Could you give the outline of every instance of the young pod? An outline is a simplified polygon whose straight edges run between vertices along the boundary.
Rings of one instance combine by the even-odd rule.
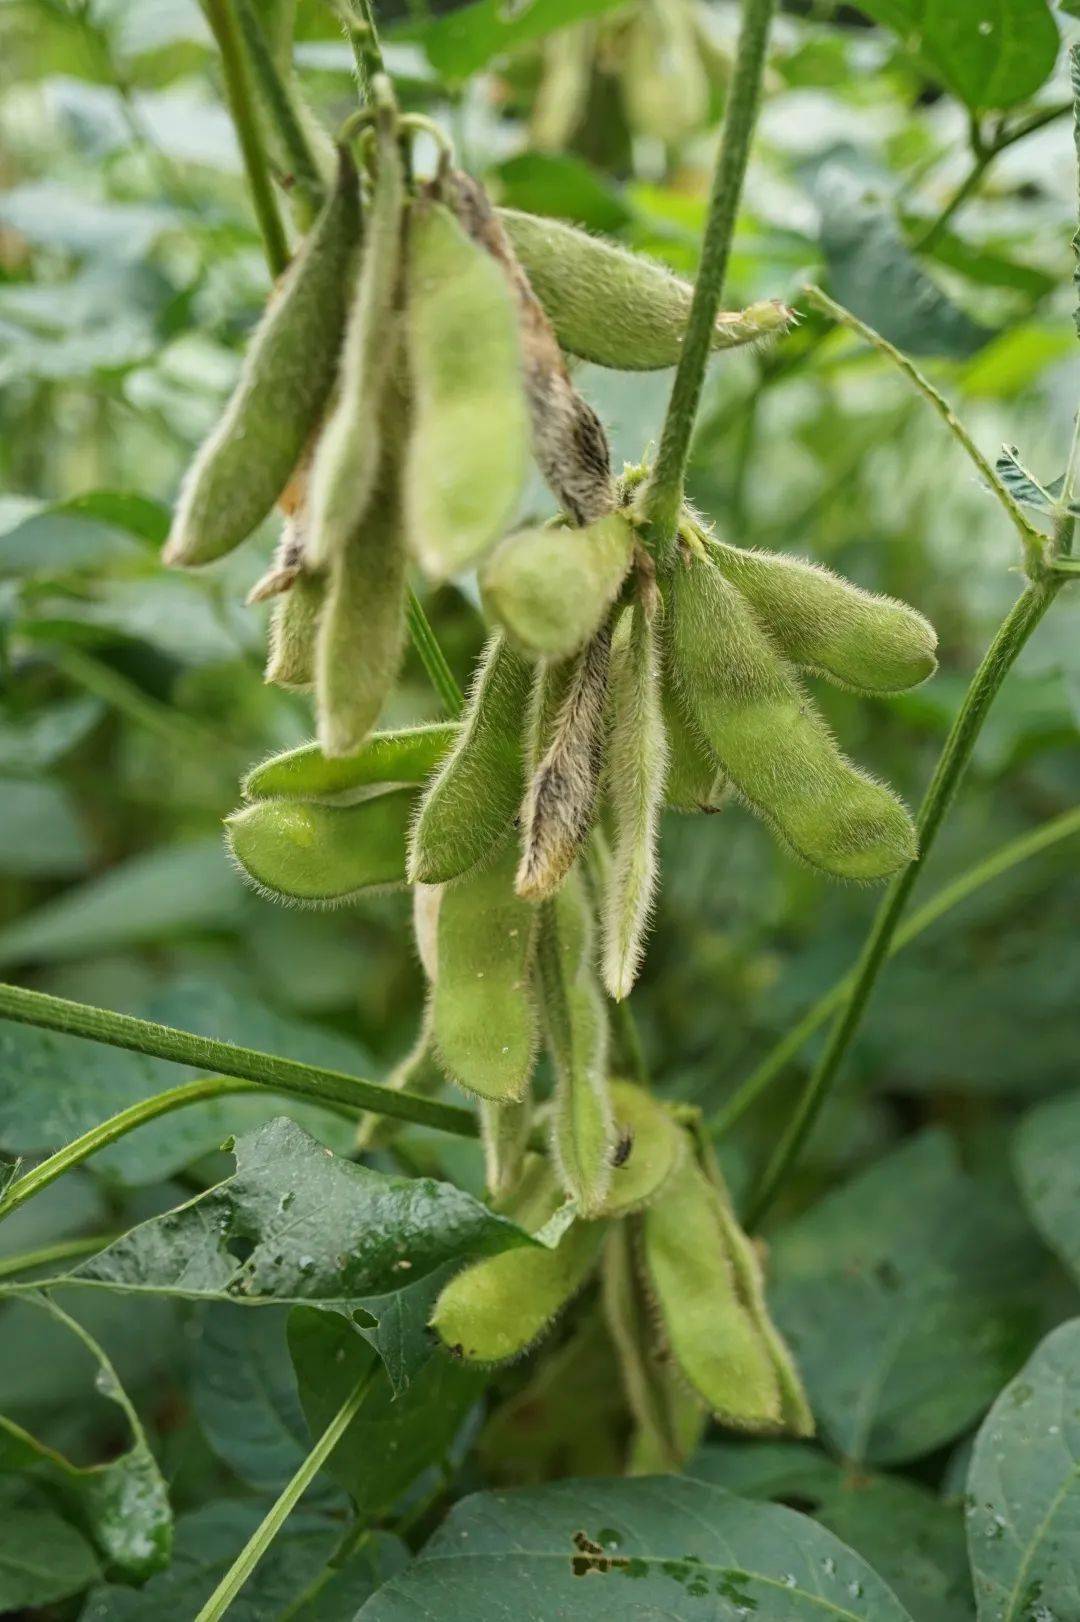
[[[708,78],[700,54],[692,20],[692,7],[683,0],[641,0],[628,23],[621,62],[620,82],[628,123],[635,134],[646,135],[667,144],[679,144],[703,127],[708,117],[710,99]]]
[[[250,344],[240,377],[222,420],[202,448],[185,479],[164,556],[165,563],[187,566],[206,564],[235,548],[267,516],[287,483],[322,412],[334,380],[344,323],[351,262],[360,234],[360,206],[356,172],[349,154],[339,150],[337,179],[312,230],[283,277]]]
[[[773,553],[742,550],[713,541],[709,543],[709,558],[749,603],[758,621],[788,660],[849,688],[865,693],[888,693],[906,690],[928,679],[936,668],[937,636],[930,622],[903,602],[862,590],[828,570],[807,561]]]
[[[309,691],[314,683],[316,639],[325,595],[325,584],[321,577],[300,571],[287,590],[275,595],[270,616],[268,636],[268,654],[265,676],[266,681],[290,690]]]
[[[380,464],[383,428],[379,409],[396,346],[390,336],[395,327],[394,306],[399,274],[405,183],[394,108],[380,107],[376,123],[377,175],[365,220],[364,241],[357,287],[346,329],[336,403],[318,443],[312,471],[309,526],[305,542],[310,567],[323,568],[339,555],[357,530],[371,500]]]
[[[498,264],[464,232],[448,208],[426,197],[413,205],[407,235],[405,324],[414,409],[405,474],[407,528],[420,563],[431,576],[440,580],[471,565],[508,524],[519,499],[527,471],[529,433],[517,315],[512,295]]]
[[[555,1248],[518,1248],[482,1260],[458,1272],[440,1292],[430,1323],[445,1347],[454,1355],[472,1363],[497,1364],[522,1356],[551,1326],[555,1318],[584,1283],[596,1261],[603,1238],[603,1224],[574,1221]],[[552,1170],[541,1156],[528,1157],[519,1188],[504,1204],[505,1212],[530,1232],[536,1234],[558,1207],[562,1196]]]
[[[667,744],[661,704],[659,654],[653,622],[639,602],[619,628],[612,654],[609,694],[611,724],[607,752],[606,794],[613,834],[610,867],[605,881],[602,914],[604,986],[615,1001],[628,996],[639,970],[657,882],[657,836],[667,774]]]
[[[330,799],[342,804],[348,797],[365,798],[374,786],[421,784],[448,754],[458,736],[457,722],[445,721],[372,734],[357,752],[329,758],[313,743],[275,754],[252,769],[242,782],[243,797],[250,801],[272,798],[297,799]]]
[[[513,641],[530,655],[558,660],[572,657],[596,633],[619,592],[632,562],[635,533],[623,513],[612,513],[580,529],[548,527],[523,531],[508,537],[498,545],[481,570],[480,582],[484,605],[490,616],[503,626]]]
[[[530,669],[499,632],[487,643],[469,695],[456,743],[423,796],[410,842],[409,882],[440,883],[459,877],[487,858],[515,821],[523,790],[522,728],[529,699]]]
[[[595,28],[587,22],[559,29],[542,42],[542,73],[529,113],[529,151],[563,152],[587,112],[593,55],[595,48]]]
[[[839,750],[823,720],[751,614],[748,604],[711,562],[696,559],[677,567],[671,580],[668,628],[670,676],[687,714],[744,798],[803,860],[835,876],[859,880],[882,879],[912,860],[916,852],[915,830],[907,811],[890,790],[853,766]]]
[[[509,839],[497,859],[444,889],[439,906],[437,930],[437,974],[432,995],[433,1034],[440,1061],[449,1078],[468,1091],[499,1104],[523,1098],[535,1060],[538,1032],[531,973],[535,939],[536,909],[514,895],[513,880],[516,850]]]
[[[520,1101],[506,1103],[495,1103],[484,1099],[480,1105],[481,1138],[484,1154],[486,1188],[493,1201],[505,1198],[520,1178],[533,1119],[532,1098],[527,1093]]]
[[[663,798],[667,807],[680,812],[714,812],[722,809],[731,793],[719,762],[696,729],[685,716],[681,702],[668,681],[664,680],[662,687],[662,710],[668,749],[668,766]]]
[[[500,214],[515,250],[564,350],[585,360],[619,370],[653,370],[676,365],[680,355],[692,299],[692,287],[655,262],[558,220],[503,209]],[[740,312],[719,312],[714,323],[713,348],[720,351],[770,338],[787,331],[793,313],[777,301],[762,301]]]
[[[643,1208],[658,1197],[683,1159],[686,1147],[685,1135],[668,1108],[639,1085],[623,1080],[614,1080],[609,1083],[614,1125],[613,1169],[609,1190],[598,1214],[607,1217],[619,1217]]]
[[[354,806],[328,806],[312,802],[263,800],[237,811],[226,820],[228,847],[237,864],[258,889],[276,898],[302,905],[328,905],[348,901],[363,890],[405,882],[405,845],[416,794],[410,789],[398,789],[374,796]]]

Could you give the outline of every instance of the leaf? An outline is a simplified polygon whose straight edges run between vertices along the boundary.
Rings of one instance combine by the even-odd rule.
[[[981,1622],[1065,1622],[1080,1612],[1080,1318],[1055,1328],[996,1401],[977,1435],[968,1481],[968,1544]]]
[[[355,1622],[488,1622],[511,1616],[519,1622],[548,1622],[555,1616],[589,1619],[725,1618],[753,1615],[754,1622],[809,1622],[813,1618],[900,1622],[909,1615],[863,1560],[814,1522],[785,1508],[746,1501],[704,1483],[677,1478],[565,1481],[534,1489],[477,1494],[458,1504],[409,1569],[392,1578],[363,1608]]]
[[[291,1120],[281,1117],[237,1139],[235,1174],[186,1204],[134,1228],[100,1253],[61,1278],[66,1284],[254,1306],[273,1303],[317,1306],[346,1315],[381,1352],[377,1332],[396,1292],[428,1276],[446,1264],[540,1242],[456,1187],[427,1178],[390,1177],[333,1155]],[[403,1383],[415,1370],[397,1369]]]
[[[81,1592],[100,1575],[100,1569],[90,1544],[37,1493],[9,1491],[6,1484],[0,1491],[0,1613],[19,1614],[66,1599]]]
[[[1058,31],[1046,0],[949,0],[944,6],[936,0],[859,0],[863,12],[896,31],[905,46],[924,62],[931,73],[972,109],[1006,108],[1031,96],[1053,72],[1059,44]]]
[[[1015,446],[1005,445],[995,462],[995,471],[1017,501],[1036,510],[1047,513],[1053,511],[1055,499],[1054,487],[1041,484],[1019,460],[1019,454]],[[1060,494],[1061,481],[1056,482]]]
[[[340,1520],[302,1505],[288,1520],[229,1609],[230,1622],[273,1622],[287,1617],[292,1622],[345,1622],[384,1579],[407,1563],[408,1552],[396,1537],[373,1531],[339,1573],[331,1574],[327,1566],[344,1531]],[[264,1515],[265,1504],[223,1498],[203,1505],[177,1520],[173,1563],[140,1589],[106,1585],[92,1591],[79,1622],[161,1622],[165,1617],[180,1622],[196,1615]]]
[[[415,1371],[406,1390],[397,1395],[386,1373],[381,1373],[369,1388],[356,1415],[326,1466],[329,1474],[350,1494],[358,1518],[366,1521],[385,1513],[425,1469],[445,1457],[467,1414],[483,1390],[487,1376],[454,1361],[428,1345],[426,1360]],[[345,1319],[298,1307],[290,1315],[287,1337],[312,1438],[321,1435],[372,1361],[374,1354]],[[430,1311],[432,1292],[427,1291],[420,1317],[422,1327]]]
[[[33,776],[53,765],[86,737],[98,723],[105,711],[104,703],[95,698],[84,696],[60,702],[37,710],[24,717],[0,718],[0,773]]]
[[[1039,1330],[1035,1297],[1040,1271],[1039,1253],[1018,1213],[995,1193],[964,1174],[949,1140],[942,1133],[928,1132],[896,1149],[775,1235],[771,1253],[774,1313],[796,1356],[820,1427],[836,1450],[853,1459],[887,1464],[917,1458],[952,1439],[974,1420],[1021,1361]]]
[[[4,808],[0,824],[0,873],[9,873],[31,878],[70,877],[84,872],[91,860],[90,842],[67,792],[60,784],[47,780],[25,781],[0,777],[0,804]]]
[[[166,206],[130,203],[87,196],[83,190],[45,181],[24,183],[8,190],[0,199],[0,222],[36,245],[64,249],[80,254],[104,253],[133,260],[143,258],[162,233],[182,223],[180,216]]]
[[[524,151],[507,160],[492,171],[501,205],[537,215],[555,216],[596,231],[612,233],[627,225],[634,216],[622,195],[596,170],[574,155]]]
[[[142,496],[97,492],[67,501],[41,505],[37,511],[16,513],[0,535],[0,564],[5,572],[19,575],[101,568],[110,562],[144,562],[148,556],[147,541],[159,546],[168,530],[168,509]]]
[[[569,25],[576,24],[618,6],[623,0],[526,0],[512,5],[503,0],[476,0],[449,13],[397,30],[394,38],[418,41],[434,68],[448,81],[462,81],[492,60]]]
[[[821,212],[821,244],[827,268],[829,292],[840,302],[902,350],[915,355],[940,355],[960,360],[971,355],[993,336],[954,304],[925,273],[907,248],[895,219],[872,184],[837,160],[824,164],[816,178],[815,193]]]
[[[28,1471],[48,1483],[96,1545],[106,1565],[130,1581],[140,1581],[169,1562],[172,1537],[172,1515],[165,1483],[150,1450],[142,1425],[105,1352],[84,1329],[54,1306],[42,1300],[41,1304],[76,1333],[99,1363],[95,1389],[121,1407],[133,1437],[128,1451],[99,1465],[80,1468],[6,1417],[0,1416],[0,1471]]]
[[[1030,1214],[1038,1230],[1076,1278],[1080,1282],[1080,1169],[1075,1148],[1080,1141],[1080,1096],[1075,1095],[1039,1106],[1024,1117],[1015,1138],[1015,1163],[1021,1191]]]
[[[270,1308],[257,1314],[238,1312],[221,1303],[208,1308],[201,1325],[191,1388],[192,1403],[201,1429],[214,1452],[245,1482],[259,1491],[276,1494],[290,1479],[311,1447],[285,1339],[286,1309]]]

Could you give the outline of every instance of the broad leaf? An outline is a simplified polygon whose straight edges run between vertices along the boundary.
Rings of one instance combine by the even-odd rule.
[[[36,1491],[17,1488],[14,1483],[0,1486],[0,1614],[20,1614],[61,1601],[82,1591],[100,1576],[100,1568],[89,1542]]]
[[[981,1622],[1063,1622],[1080,1614],[1080,1318],[1054,1329],[995,1403],[978,1433],[968,1479],[968,1542]]]
[[[995,1193],[966,1177],[946,1136],[928,1132],[884,1158],[779,1232],[772,1245],[773,1303],[777,1319],[795,1351],[820,1428],[832,1445],[851,1459],[893,1463],[915,1458],[949,1441],[972,1423],[1019,1365],[1039,1331],[1034,1296],[1041,1270],[1039,1252],[1019,1214]]]
[[[286,1309],[270,1308],[257,1314],[238,1312],[225,1304],[213,1304],[201,1322],[191,1388],[192,1402],[198,1422],[213,1451],[245,1482],[263,1492],[276,1493],[288,1482],[309,1450],[310,1442],[285,1339]]]
[[[928,70],[969,106],[976,109],[1005,108],[1029,97],[1043,84],[1053,70],[1059,45],[1058,31],[1046,0],[921,0],[860,0],[860,9],[895,31],[906,46],[926,64]]]
[[[26,780],[19,778],[0,778],[0,874],[14,874],[29,878],[69,878],[84,872],[92,859],[90,841],[67,792],[60,784],[49,780]]]
[[[549,1622],[558,1615],[585,1622],[625,1618],[701,1618],[703,1622],[753,1615],[754,1622],[837,1622],[900,1622],[909,1615],[866,1563],[816,1523],[786,1508],[746,1501],[704,1483],[674,1477],[632,1480],[566,1481],[535,1489],[475,1495],[458,1504],[412,1566],[384,1586],[363,1608],[356,1622],[492,1622],[511,1617],[517,1622]]]
[[[53,765],[88,734],[102,717],[105,707],[97,698],[83,696],[63,701],[35,711],[25,717],[0,717],[0,770],[6,775],[33,776]]]
[[[1080,1282],[1080,1192],[1077,1165],[1077,1146],[1080,1142],[1080,1095],[1042,1104],[1025,1117],[1016,1135],[1015,1152],[1017,1175],[1027,1207],[1039,1231]]]
[[[450,82],[464,79],[495,58],[538,40],[555,31],[617,7],[623,0],[534,0],[528,5],[507,5],[501,0],[475,0],[471,3],[400,31],[397,37],[415,40],[422,46],[434,68]]]

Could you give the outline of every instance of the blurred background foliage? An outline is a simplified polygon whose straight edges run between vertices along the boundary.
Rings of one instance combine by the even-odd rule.
[[[226,861],[219,829],[250,763],[311,734],[306,702],[262,684],[263,611],[239,606],[273,546],[273,530],[204,575],[167,575],[156,559],[180,472],[224,400],[268,284],[209,34],[195,0],[4,0],[0,29],[0,971],[31,986],[380,1077],[414,1040],[422,994],[404,894],[383,895],[335,913],[289,912],[247,891]],[[889,968],[833,1101],[774,1217],[779,1317],[796,1341],[832,1453],[908,1469],[887,1486],[878,1531],[899,1513],[894,1495],[957,1487],[949,1456],[1046,1327],[1077,1307],[1075,1292],[1022,1215],[1011,1165],[1016,1123],[1076,1083],[1076,839],[1011,870],[950,913]],[[1039,0],[1011,56],[972,25],[963,51],[907,30],[903,0],[858,8],[818,1],[783,8],[729,281],[731,306],[818,281],[921,361],[990,456],[1006,440],[1047,480],[1065,465],[1080,386],[1069,242],[1075,223],[1075,157],[1055,25]],[[714,363],[694,447],[690,493],[724,538],[807,555],[919,606],[940,628],[942,669],[925,689],[888,702],[819,694],[846,746],[917,802],[972,668],[1017,589],[1015,537],[940,423],[887,363],[810,315],[782,345]],[[414,0],[379,13],[403,102],[448,124],[462,158],[506,204],[573,220],[693,273],[738,10],[719,0],[539,0],[516,10],[479,0],[452,11]],[[736,806],[715,817],[668,817],[663,834],[663,895],[635,1008],[657,1087],[710,1113],[855,955],[876,898],[799,868]],[[261,1393],[282,1454],[254,1468],[221,1416],[221,1371],[238,1366],[237,1327],[156,1301],[103,1297],[77,1303],[141,1408],[180,1513],[225,1493],[237,1514],[286,1475],[304,1425],[282,1364]],[[1077,804],[1080,637],[1069,587],[1000,696],[919,899],[1001,845]],[[0,1257],[119,1227],[176,1203],[222,1173],[221,1139],[275,1109],[243,1099],[172,1116],[89,1163],[3,1226]],[[0,1032],[0,1151],[35,1157],[177,1076],[170,1066],[5,1026]],[[598,1384],[572,1335],[502,1384],[528,1390],[526,1432],[506,1408],[463,1468],[462,1484],[613,1467]],[[80,1456],[100,1456],[115,1426],[74,1343],[54,1320],[4,1305],[0,1409]],[[860,1323],[871,1359],[897,1327],[886,1300],[859,1300],[843,1252],[886,1202],[882,1253],[911,1284],[891,1400],[853,1432]],[[355,102],[352,53],[328,4],[299,0],[295,64],[310,102],[331,128]],[[579,381],[608,424],[618,458],[638,462],[657,436],[670,378],[584,368]],[[768,1149],[814,1053],[813,1042],[719,1148],[736,1190]],[[801,1497],[856,1545],[832,1475],[795,1490],[780,1449],[771,1486],[727,1448],[712,1474],[738,1490]],[[463,685],[484,633],[472,581],[428,595],[426,608]],[[379,1164],[421,1166],[477,1188],[473,1148],[410,1129]],[[572,1367],[596,1426],[591,1440],[545,1395],[554,1357]],[[411,657],[388,723],[438,715],[420,665]],[[293,1533],[297,1571],[325,1558],[325,1527]],[[918,1616],[971,1614],[949,1587],[946,1550],[938,1599]],[[143,1616],[102,1594],[88,1617]]]

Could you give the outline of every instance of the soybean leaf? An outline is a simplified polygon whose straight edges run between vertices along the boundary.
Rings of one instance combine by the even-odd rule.
[[[90,842],[67,792],[60,784],[47,780],[28,780],[0,778],[0,873],[18,874],[28,878],[69,877],[83,873],[91,861]]]
[[[428,1466],[438,1463],[447,1453],[465,1417],[484,1387],[485,1373],[458,1363],[429,1346],[426,1360],[416,1369],[406,1391],[396,1394],[385,1371],[370,1386],[357,1413],[327,1465],[328,1473],[350,1494],[360,1520],[381,1516]],[[303,1404],[313,1438],[321,1434],[376,1356],[344,1319],[299,1307],[290,1314],[288,1336]]]
[[[1080,1318],[1055,1328],[995,1402],[977,1436],[968,1481],[968,1544],[981,1622],[1048,1622],[1080,1615]]]
[[[752,1614],[756,1622],[808,1622],[812,1618],[899,1622],[909,1614],[865,1562],[816,1523],[786,1508],[747,1501],[704,1483],[677,1478],[567,1481],[527,1490],[476,1494],[457,1505],[411,1567],[388,1582],[362,1609],[356,1622],[491,1622],[511,1615],[519,1622],[547,1622],[555,1615],[573,1616],[577,1622],[612,1618],[702,1617],[702,1621]]]
[[[956,306],[923,270],[908,249],[894,217],[872,183],[839,161],[826,162],[816,177],[815,193],[821,212],[821,245],[827,268],[829,289],[835,298],[898,347],[911,354],[967,358],[987,342],[992,335]]]
[[[167,507],[139,495],[112,492],[95,492],[66,501],[40,505],[35,511],[14,510],[0,533],[0,565],[6,574],[32,574],[101,568],[109,563],[145,561],[150,554],[146,542],[158,547],[168,532],[169,518]]]
[[[576,156],[541,152],[524,152],[506,160],[492,172],[497,181],[500,200],[503,205],[535,214],[553,216],[599,231],[611,233],[619,230],[633,218],[633,214],[620,193],[596,170]]]
[[[891,1464],[915,1458],[951,1440],[971,1423],[1016,1369],[1039,1332],[1038,1286],[1042,1270],[1039,1252],[1020,1214],[994,1191],[966,1176],[946,1135],[931,1131],[895,1150],[776,1234],[772,1252],[775,1314],[796,1353],[819,1426],[830,1443],[849,1458]]]
[[[861,10],[895,31],[903,42],[940,81],[971,108],[1006,108],[1032,95],[1053,71],[1059,44],[1058,31],[1046,0],[931,0],[860,0]]]
[[[1025,1117],[1018,1130],[1015,1148],[1016,1169],[1023,1197],[1036,1227],[1080,1282],[1080,1165],[1075,1147],[1080,1143],[1080,1095],[1042,1104]]]
[[[272,1622],[285,1617],[295,1622],[344,1622],[386,1577],[400,1569],[409,1557],[403,1545],[389,1533],[373,1532],[338,1572],[327,1565],[342,1539],[342,1521],[304,1505],[292,1514],[229,1609],[230,1622]],[[178,1519],[173,1562],[140,1589],[101,1585],[90,1594],[80,1622],[161,1622],[161,1618],[193,1618],[263,1517],[265,1505],[223,1498],[205,1505]]]
[[[286,1309],[270,1308],[257,1314],[237,1312],[222,1303],[209,1307],[200,1326],[191,1390],[192,1403],[201,1428],[213,1451],[245,1482],[262,1492],[277,1493],[294,1474],[310,1446],[285,1337]]]
[[[289,1119],[281,1117],[239,1138],[235,1145],[236,1173],[190,1202],[138,1226],[62,1278],[64,1284],[244,1305],[307,1304],[346,1315],[379,1350],[378,1330],[397,1290],[427,1277],[446,1264],[536,1242],[530,1235],[456,1187],[427,1178],[390,1177],[335,1156]],[[415,1371],[395,1365],[402,1384]]]
[[[433,67],[448,81],[461,81],[493,59],[556,31],[617,7],[623,0],[532,0],[532,4],[509,6],[502,0],[476,0],[470,4],[400,31],[397,37],[415,40],[423,47]]]
[[[140,204],[90,197],[76,188],[46,181],[25,183],[10,189],[0,199],[0,221],[34,244],[80,254],[105,253],[132,260],[143,257],[163,232],[176,227],[180,216],[163,204]]]
[[[33,776],[53,765],[85,738],[104,714],[104,705],[96,698],[82,696],[56,703],[23,717],[0,718],[0,770],[6,775]]]
[[[14,1482],[0,1485],[0,1614],[17,1614],[55,1603],[81,1592],[100,1576],[100,1568],[92,1548],[85,1538],[34,1489],[18,1488]]]

